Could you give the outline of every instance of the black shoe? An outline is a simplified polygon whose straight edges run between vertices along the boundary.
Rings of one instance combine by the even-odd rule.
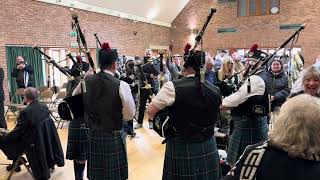
[[[7,166],[6,169],[6,170],[10,172],[10,170],[11,172],[14,167],[14,163],[12,164]],[[20,172],[21,170],[20,165],[18,165],[15,170],[15,172]]]

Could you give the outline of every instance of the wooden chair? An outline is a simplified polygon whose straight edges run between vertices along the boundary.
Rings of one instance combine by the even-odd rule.
[[[53,102],[53,107],[57,107],[59,104],[63,99],[64,98],[65,98],[67,93],[65,92],[67,91],[62,91],[58,92]]]
[[[61,90],[64,89],[66,89],[67,83],[63,83],[62,87],[61,85]]]
[[[40,86],[38,87],[37,88],[40,93],[41,93],[49,88],[46,86]]]
[[[55,87],[51,87],[50,90],[55,93],[58,93],[60,92],[60,87],[56,86]],[[55,91],[56,89],[56,92]]]
[[[40,100],[39,100],[40,102],[45,104],[48,105],[49,108],[53,102],[53,100],[52,102],[53,92],[49,89],[46,90],[40,93]]]
[[[9,110],[13,113],[16,118],[17,115],[15,112],[15,111],[17,107],[23,105],[19,103],[14,103],[14,101],[18,99],[18,98],[23,96],[24,94],[24,92],[25,88],[18,88],[15,93],[11,100],[11,102],[7,103],[8,102],[3,103],[5,104],[3,105],[8,107],[4,115],[6,117],[7,114]]]
[[[58,110],[57,108],[59,104],[66,96],[66,91],[61,91],[56,95],[55,99],[52,104],[51,108],[49,108],[50,111],[54,119],[58,122],[57,126],[57,130],[59,127],[61,123],[61,128],[60,126],[61,130],[64,124],[65,120],[61,119],[58,114]]]

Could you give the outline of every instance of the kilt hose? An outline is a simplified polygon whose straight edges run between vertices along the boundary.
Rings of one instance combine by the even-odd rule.
[[[70,121],[68,131],[68,141],[67,146],[66,159],[73,160],[85,161],[88,157],[89,145],[88,138],[89,132],[88,128],[84,127],[81,127],[81,123],[79,119],[75,119],[75,120]]]
[[[128,164],[127,159],[125,134],[123,130],[119,131],[109,132],[100,132],[90,131],[89,144],[89,153],[87,166],[88,170],[88,179],[93,180],[124,180],[128,179]]]
[[[187,141],[176,138],[167,140],[169,141],[166,143],[165,158],[164,163],[162,180],[216,180],[221,179],[222,175],[219,163],[219,157],[216,142],[214,138],[202,141]]]
[[[268,136],[268,130],[267,117],[248,117],[244,116],[240,117],[236,116],[232,116],[232,119],[234,123],[234,128],[232,133],[230,137],[229,145],[227,155],[227,162],[232,166],[235,164],[244,151],[247,146],[251,145],[267,140]]]

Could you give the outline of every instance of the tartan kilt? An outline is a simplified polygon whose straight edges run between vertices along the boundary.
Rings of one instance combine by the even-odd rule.
[[[232,120],[234,121],[234,128],[232,133],[230,137],[229,145],[227,155],[227,161],[230,165],[234,165],[242,154],[247,146],[255,144],[259,142],[264,141],[268,139],[268,129],[267,118],[266,116],[260,117],[246,117],[244,116],[240,117],[236,116],[232,116]]]
[[[125,134],[123,130],[119,131],[109,132],[98,132],[90,131],[90,141],[88,163],[88,179],[93,180],[124,180],[128,179],[128,166],[126,148],[126,140]]]
[[[80,119],[75,119],[71,121],[70,120],[68,131],[68,141],[67,146],[66,159],[83,161],[87,160],[88,156],[89,145],[88,138],[89,131],[87,127],[81,127]]]
[[[219,163],[219,156],[215,139],[213,138],[203,141],[184,141],[177,138],[167,140],[169,141],[166,143],[165,158],[164,163],[162,180],[216,180],[221,179],[222,175]]]

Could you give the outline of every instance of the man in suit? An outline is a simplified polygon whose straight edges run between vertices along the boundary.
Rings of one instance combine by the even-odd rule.
[[[16,77],[17,87],[20,88],[33,87],[33,73],[34,71],[32,66],[28,64],[26,64],[22,56],[17,56],[16,61],[17,64],[16,68],[14,68],[11,75],[12,77]]]
[[[6,167],[7,171],[11,171],[14,166],[14,163],[22,153],[26,151],[25,147],[29,144],[34,141],[34,130],[36,125],[41,121],[49,117],[50,113],[48,109],[45,105],[40,104],[38,100],[38,90],[32,87],[28,87],[24,92],[24,103],[27,104],[26,108],[20,112],[20,114],[17,120],[17,124],[13,130],[7,133],[3,133],[0,137],[0,149],[2,150],[9,160],[13,160],[13,164]],[[14,170],[18,172],[21,170],[19,166]]]
[[[0,67],[0,128],[8,129],[7,128],[7,126],[6,121],[4,115],[4,102],[5,98],[4,97],[3,84],[4,76],[4,72],[3,68]]]

